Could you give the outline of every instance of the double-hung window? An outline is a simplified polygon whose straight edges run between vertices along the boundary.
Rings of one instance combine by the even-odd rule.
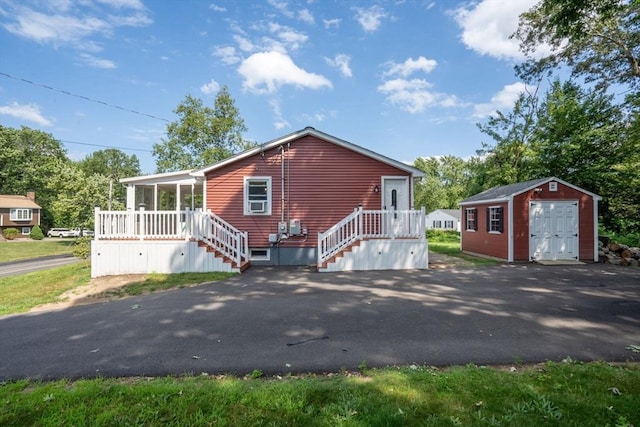
[[[244,177],[244,215],[271,215],[272,205],[271,189],[272,185],[271,177]]]
[[[468,208],[466,209],[465,210],[465,229],[468,231],[477,231],[478,227],[477,218],[477,209],[475,208]]]
[[[487,231],[491,233],[503,233],[503,207],[491,207],[487,208]]]
[[[442,228],[442,224],[440,220],[433,220],[433,224],[432,224],[434,229],[438,229]]]
[[[14,208],[10,209],[10,220],[13,221],[31,221],[32,219],[32,209],[24,208]]]
[[[444,223],[444,228],[447,229],[453,229],[454,227],[454,221],[450,220],[445,220]]]

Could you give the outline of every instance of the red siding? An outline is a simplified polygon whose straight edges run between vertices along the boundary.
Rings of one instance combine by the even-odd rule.
[[[532,190],[521,194],[514,197],[514,261],[529,261],[529,204],[530,200],[541,201],[551,201],[555,200],[578,201],[579,205],[578,217],[579,225],[579,259],[594,261],[594,199],[589,195],[558,182],[556,192],[550,192],[548,183],[539,187],[542,191],[537,193]]]
[[[374,186],[382,184],[381,176],[410,176],[406,172],[358,153],[312,136],[306,136],[290,143],[289,151],[285,153],[285,219],[299,219],[303,228],[308,229],[308,238],[292,237],[283,244],[290,247],[315,247],[317,243],[317,232],[326,230],[353,211],[361,202],[365,209],[381,209],[381,192],[373,192]],[[264,152],[264,157],[258,154],[213,171],[206,176],[207,207],[240,230],[249,231],[249,247],[268,247],[268,234],[276,233],[281,216],[282,160],[280,147]],[[272,176],[272,214],[268,216],[244,216],[243,211],[243,179],[247,176]],[[287,198],[289,211],[288,218],[286,212]],[[410,192],[412,184],[409,178],[408,183]],[[286,179],[288,175],[289,179],[287,186]]]
[[[464,206],[462,209],[461,228],[462,226],[462,250],[485,255],[502,259],[508,259],[508,216],[507,203],[492,203],[490,204],[481,204],[470,206]],[[487,207],[497,207],[503,207],[503,233],[489,233],[487,230]],[[466,231],[465,211],[468,208],[477,208],[478,231]]]

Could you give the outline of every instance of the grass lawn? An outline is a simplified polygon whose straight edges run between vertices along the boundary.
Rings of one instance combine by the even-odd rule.
[[[64,240],[49,240],[45,239],[40,241],[31,240],[4,242],[0,242],[0,263],[5,262],[14,261],[51,255],[71,254],[74,239]]]
[[[531,367],[518,367],[517,371],[470,366],[441,369],[420,366],[366,370],[361,374],[308,375],[279,378],[260,378],[260,371],[255,371],[242,378],[201,374],[197,376],[40,382],[25,380],[0,384],[0,426],[40,425],[45,426],[72,425],[95,426],[130,425],[169,426],[202,425],[237,426],[530,426],[640,426],[640,367],[636,365],[611,365],[604,363],[549,363]]]
[[[462,253],[460,249],[460,237],[459,233],[453,232],[448,232],[436,230],[429,230],[427,236],[429,240],[429,251],[459,258],[466,260],[478,266],[481,265],[492,265],[498,263],[498,261],[469,255]]]

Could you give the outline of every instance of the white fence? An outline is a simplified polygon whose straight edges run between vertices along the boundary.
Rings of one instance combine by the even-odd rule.
[[[425,231],[425,212],[424,207],[420,210],[364,210],[360,206],[338,223],[323,233],[318,233],[318,267],[321,267],[323,263],[359,240],[366,239],[394,239],[398,238],[426,240]]]
[[[189,240],[193,239],[201,241],[235,262],[239,267],[243,261],[248,259],[248,236],[246,232],[242,232],[211,212],[191,211],[147,211],[143,209],[136,211],[102,211],[96,207],[95,212],[95,240],[155,240],[180,239]]]

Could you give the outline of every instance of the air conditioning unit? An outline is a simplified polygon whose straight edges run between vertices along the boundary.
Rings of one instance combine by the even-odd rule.
[[[266,201],[250,201],[249,204],[249,211],[252,213],[264,213],[266,210]]]

